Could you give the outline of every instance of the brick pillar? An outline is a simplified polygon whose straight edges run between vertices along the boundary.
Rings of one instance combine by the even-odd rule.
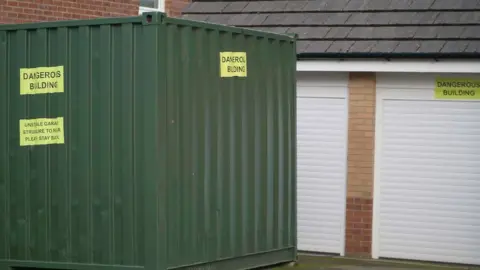
[[[376,78],[374,73],[350,73],[349,84],[349,106],[348,159],[347,196],[346,239],[346,256],[371,257],[372,230],[373,186],[375,117]]]
[[[173,17],[180,17],[184,8],[186,8],[191,2],[191,0],[165,0],[165,9],[168,16]]]

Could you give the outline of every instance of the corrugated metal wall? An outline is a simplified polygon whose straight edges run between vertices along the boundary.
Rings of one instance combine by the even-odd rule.
[[[144,201],[145,153],[145,100],[152,99],[143,93],[148,91],[155,93],[158,88],[155,80],[148,76],[157,71],[155,56],[156,50],[149,47],[149,43],[156,44],[156,35],[143,26],[139,18],[134,20],[112,21],[119,24],[93,25],[0,31],[0,125],[2,129],[0,135],[0,259],[31,261],[71,262],[89,264],[144,265],[144,213]],[[65,144],[28,147],[19,145],[19,119],[45,118],[64,117]],[[52,66],[63,65],[65,72],[64,93],[25,95],[20,95],[19,80],[19,68]]]
[[[167,19],[167,34],[168,68],[168,150],[169,154],[168,165],[168,265],[172,267],[247,255],[269,251],[293,248],[296,242],[295,175],[295,54],[294,43],[289,39],[281,40],[225,31],[220,28],[205,28],[205,24],[189,23],[174,19]],[[219,78],[219,53],[223,51],[247,52],[248,73],[246,78]]]
[[[294,260],[296,255],[295,166],[295,45],[292,38],[167,18],[160,14],[145,14],[135,18],[49,23],[30,26],[0,27],[0,127],[0,163],[0,270],[10,266],[72,269],[78,267],[92,267],[122,265],[128,268],[163,269],[206,264],[218,269],[240,269]],[[53,66],[64,65],[64,93],[20,95],[20,68]],[[20,119],[64,117],[65,144],[20,146]],[[220,51],[247,52],[248,74],[246,78],[220,78]]]

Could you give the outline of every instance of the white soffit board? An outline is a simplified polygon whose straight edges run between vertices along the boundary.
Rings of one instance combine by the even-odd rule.
[[[382,60],[366,59],[362,60],[352,59],[341,60],[335,59],[320,59],[318,60],[301,60],[297,61],[297,71],[312,71],[335,72],[378,72],[383,73],[387,72],[418,73],[480,73],[480,61],[476,60],[444,60],[438,61],[426,59],[424,60]]]

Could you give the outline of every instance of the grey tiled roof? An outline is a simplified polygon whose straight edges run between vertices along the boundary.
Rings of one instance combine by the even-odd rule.
[[[183,17],[189,19],[242,27],[278,33],[294,33],[298,35],[297,51],[300,55],[315,54],[321,56],[358,55],[413,56],[417,55],[437,57],[480,56],[480,0],[301,0],[279,1],[214,1],[208,2],[202,0],[190,4],[183,12]]]

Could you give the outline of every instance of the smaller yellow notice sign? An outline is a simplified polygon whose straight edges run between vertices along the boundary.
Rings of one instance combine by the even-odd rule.
[[[64,66],[57,66],[55,67],[48,67],[26,68],[20,68],[20,94],[23,95],[41,94],[52,93],[60,93],[64,92]]]
[[[64,144],[64,121],[62,116],[57,118],[49,118],[27,119],[21,119],[19,125],[20,123],[20,145],[23,146],[41,145],[56,144]]]
[[[435,84],[435,95],[434,95],[436,99],[472,100],[480,100],[480,80],[466,79],[461,78],[457,79],[448,78],[437,78]]]
[[[247,57],[246,52],[220,52],[220,77],[247,77]]]

